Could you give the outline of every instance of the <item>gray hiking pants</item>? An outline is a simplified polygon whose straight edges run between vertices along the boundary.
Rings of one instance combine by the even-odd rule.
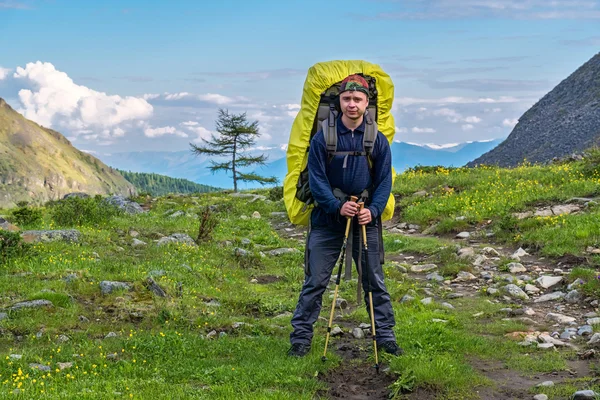
[[[313,335],[313,324],[317,321],[322,305],[322,296],[327,287],[334,268],[337,277],[337,267],[336,263],[343,243],[344,231],[334,230],[328,227],[312,227],[307,244],[307,267],[305,273],[305,279],[291,323],[293,330],[290,336],[290,343],[311,344]],[[395,322],[394,314],[389,295],[385,286],[382,267],[380,263],[378,234],[377,227],[367,226],[368,260],[368,268],[364,253],[362,257],[362,285],[367,313],[370,314],[368,293],[369,279],[371,284],[375,319],[376,335],[377,344],[390,340],[395,340],[393,329]],[[353,230],[353,259],[357,265],[362,228],[355,220]]]

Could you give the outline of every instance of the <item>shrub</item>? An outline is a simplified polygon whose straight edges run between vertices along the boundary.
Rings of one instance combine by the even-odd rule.
[[[271,188],[268,193],[268,199],[272,201],[278,201],[282,199],[283,197],[283,187],[281,186],[278,186]]]
[[[0,230],[0,265],[3,265],[7,264],[15,258],[26,254],[30,250],[30,245],[22,241],[22,239],[19,233],[2,230]]]
[[[21,226],[34,224],[42,219],[42,212],[40,209],[27,207],[27,203],[18,202],[19,207],[11,212],[11,221],[16,224]]]
[[[584,155],[583,164],[584,164],[583,173],[587,176],[594,176],[594,174],[599,175],[600,173],[600,147],[595,146],[585,151]]]
[[[122,214],[124,212],[117,207],[103,200],[99,194],[94,197],[88,198],[73,197],[53,203],[50,207],[50,216],[55,223],[60,226],[81,226],[87,224],[91,224],[95,225],[104,224],[114,217]]]

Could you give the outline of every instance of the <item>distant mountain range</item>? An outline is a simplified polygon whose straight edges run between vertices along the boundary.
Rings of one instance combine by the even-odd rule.
[[[211,164],[207,158],[197,156],[188,151],[177,152],[125,152],[106,155],[95,155],[108,165],[121,170],[136,172],[144,172],[161,174],[176,178],[184,178],[201,184],[229,189],[233,187],[232,178],[224,172],[212,173],[208,168]],[[392,163],[396,172],[400,173],[408,168],[416,166],[439,165],[447,167],[460,167],[471,161],[500,144],[503,139],[497,139],[489,141],[469,142],[442,146],[430,145],[423,145],[401,142],[393,142],[391,147],[392,151]],[[279,148],[264,151],[272,161],[266,165],[258,168],[249,168],[248,172],[255,170],[258,174],[266,176],[276,176],[282,184],[287,171],[285,152],[284,148]],[[246,184],[242,183],[239,189],[247,189],[261,187],[259,184],[253,183]]]

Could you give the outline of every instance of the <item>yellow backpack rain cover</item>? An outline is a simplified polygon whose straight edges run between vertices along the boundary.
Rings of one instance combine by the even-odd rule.
[[[294,224],[301,225],[308,225],[310,214],[314,205],[307,205],[296,197],[297,184],[301,173],[307,166],[308,158],[308,148],[310,144],[311,134],[315,121],[321,98],[321,94],[333,85],[340,82],[349,75],[358,73],[375,78],[377,93],[377,118],[378,130],[382,132],[391,144],[395,134],[395,123],[391,110],[394,97],[394,88],[391,78],[378,65],[360,60],[336,60],[318,63],[309,68],[305,82],[301,102],[301,107],[292,125],[287,150],[287,173],[283,183],[284,201],[290,221]],[[391,193],[381,217],[382,221],[389,220],[393,215],[395,204],[395,197]],[[395,171],[392,166],[392,186],[395,179]]]

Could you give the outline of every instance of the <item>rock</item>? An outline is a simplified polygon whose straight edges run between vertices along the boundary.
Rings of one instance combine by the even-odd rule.
[[[352,335],[357,339],[362,339],[365,337],[363,329],[359,328],[354,328],[352,331]]]
[[[489,280],[493,279],[493,273],[489,271],[481,271],[480,274],[481,278],[486,279],[484,280]]]
[[[486,262],[489,259],[484,255],[478,255],[473,263],[474,266],[483,266]]]
[[[215,330],[213,330],[207,334],[206,338],[209,339],[215,338],[217,335],[217,331]]]
[[[131,246],[134,247],[139,247],[146,246],[147,244],[147,243],[138,239],[134,238],[132,240]]]
[[[495,288],[489,288],[488,287],[487,292],[490,295],[494,295],[499,293],[499,290]]]
[[[0,321],[1,321],[8,318],[8,314],[4,312],[0,312]]]
[[[458,239],[467,239],[472,235],[468,232],[461,232],[454,236]]]
[[[405,267],[401,265],[395,265],[396,269],[402,273],[406,273],[408,272],[406,268],[407,267]]]
[[[287,212],[272,212],[271,211],[270,216],[274,217],[283,218],[288,216]]]
[[[167,295],[163,288],[156,283],[152,277],[148,277],[145,282],[145,287],[156,295],[160,297],[167,297]]]
[[[583,391],[578,391],[573,394],[572,400],[592,400],[597,398],[596,393],[592,390],[581,390]]]
[[[559,283],[563,280],[563,277],[549,276],[540,276],[536,281],[540,286],[547,289]]]
[[[9,310],[17,310],[25,308],[32,308],[49,307],[53,307],[53,303],[51,301],[43,299],[38,299],[40,300],[36,300],[21,302],[17,303],[10,307]]]
[[[565,297],[565,301],[570,304],[575,304],[579,303],[582,299],[582,295],[576,290],[571,290]]]
[[[36,363],[30,363],[29,366],[32,369],[37,369],[41,371],[45,371],[46,372],[51,370],[51,368],[49,366]]]
[[[504,287],[504,291],[505,291],[512,297],[517,299],[528,300],[529,296],[521,289],[516,285],[514,284],[509,284]]]
[[[538,348],[545,349],[550,349],[555,347],[556,346],[552,343],[538,343],[537,346]]]
[[[498,251],[491,247],[484,247],[481,252],[487,256],[496,256],[496,257],[500,256],[500,253]]]
[[[110,332],[103,338],[106,339],[112,338],[114,337],[118,337],[118,335],[114,332]]]
[[[274,256],[279,256],[284,254],[295,253],[300,251],[294,248],[278,248],[280,249],[275,249],[268,252],[269,255]]]
[[[135,231],[136,230],[132,230],[130,231],[129,232],[129,236],[133,238],[137,238],[139,236],[139,232]]]
[[[449,309],[455,309],[455,308],[452,304],[445,302],[440,305],[443,307]]]
[[[337,326],[333,328],[331,332],[331,336],[335,337],[338,336],[342,336],[343,334],[343,332],[341,328]]]
[[[567,286],[567,289],[570,290],[575,289],[575,288],[580,286],[586,283],[585,282],[583,279],[579,278],[576,279],[576,280]]]
[[[592,326],[588,325],[584,325],[580,327],[577,332],[577,335],[582,336],[588,336],[593,334],[593,330]]]
[[[336,308],[342,309],[346,309],[348,305],[348,301],[342,298],[337,298],[336,301]]]
[[[66,194],[62,198],[63,200],[71,198],[83,198],[81,199],[89,198],[90,196],[89,194],[82,192],[74,192]]]
[[[518,250],[514,252],[512,256],[521,257],[523,257],[529,255],[526,251],[521,248],[518,249]]]
[[[510,273],[514,274],[524,272],[528,271],[527,270],[522,264],[516,262],[512,262],[507,265],[507,266],[509,269]]]
[[[580,211],[581,207],[575,204],[566,204],[564,205],[556,205],[551,207],[551,209],[554,215],[569,214],[573,213],[574,212]]]
[[[69,243],[75,243],[80,241],[81,234],[78,230],[74,229],[69,229],[67,230],[30,230],[22,232],[21,236],[24,242],[29,243],[36,243],[41,242],[45,243],[49,242],[62,241]]]
[[[65,343],[70,341],[70,338],[65,335],[60,335],[57,340],[60,343]]]
[[[252,215],[252,218],[259,219],[261,218],[261,214],[257,211],[254,211]]]
[[[101,281],[99,285],[101,290],[102,295],[103,294],[109,294],[113,292],[113,291],[122,290],[131,290],[132,286],[129,284],[124,282],[112,281]]]
[[[276,319],[280,319],[290,317],[293,315],[291,312],[287,311],[272,318]]]
[[[600,254],[600,249],[598,248],[596,248],[589,246],[586,248],[586,252],[590,253],[591,254]]]
[[[533,400],[548,400],[548,396],[544,394],[538,394],[533,397]]]
[[[429,280],[434,280],[439,282],[443,282],[445,279],[443,276],[439,275],[437,271],[434,272],[427,275],[426,274],[426,279]]]
[[[420,190],[422,191],[418,191],[414,193],[413,192],[413,196],[418,197],[422,197],[427,196],[427,192],[424,190]]]
[[[145,213],[141,206],[137,203],[126,199],[122,196],[111,196],[104,199],[104,201],[117,207],[124,211],[128,214],[134,214]]]
[[[544,343],[550,343],[555,345],[556,346],[566,346],[566,343],[552,337],[552,336],[545,334],[540,334],[537,339]]]
[[[453,299],[462,298],[466,296],[462,293],[451,293],[446,297],[449,299]]]
[[[587,343],[588,344],[596,344],[600,343],[600,333],[594,333],[590,339]]]
[[[176,243],[183,243],[190,246],[197,247],[197,245],[194,241],[189,235],[182,233],[175,233],[168,236],[169,237],[164,237],[158,240],[157,245],[162,246],[171,244]]]
[[[250,283],[258,283],[258,280],[256,278],[252,278],[254,279],[251,279]]]
[[[587,320],[586,323],[589,325],[593,325],[600,324],[600,317],[595,317]]]
[[[546,315],[546,319],[564,324],[568,324],[572,322],[576,321],[576,318],[567,316],[562,314],[554,313],[549,313]]]
[[[400,303],[403,303],[413,301],[415,298],[412,296],[408,295],[404,295],[400,301]]]
[[[60,371],[61,370],[68,369],[72,367],[73,366],[73,362],[58,362],[57,365]]]
[[[471,247],[467,247],[459,249],[457,254],[459,258],[470,258],[475,256],[475,253],[473,248]]]
[[[539,293],[540,291],[540,289],[533,285],[529,284],[528,284],[526,285],[525,286],[525,292],[529,293],[527,294],[532,294]]]
[[[537,387],[552,387],[554,386],[554,382],[552,381],[545,381],[537,385],[535,386]]]
[[[23,356],[20,354],[10,354],[9,357],[11,360],[18,360],[22,359]]]
[[[434,318],[433,317],[432,322],[445,323],[449,322],[446,320],[435,318]]]
[[[244,257],[249,255],[249,253],[247,250],[240,248],[236,248],[238,247],[234,248],[234,252],[235,256],[240,257]]]
[[[170,215],[170,218],[176,218],[182,216],[186,215],[184,214],[186,213],[180,210],[178,211],[177,211]]]
[[[244,245],[250,245],[252,243],[250,239],[246,238],[242,238],[241,240],[241,244]]]
[[[478,278],[469,272],[465,271],[460,271],[457,276],[458,277],[454,279],[453,282],[465,282],[475,280]]]
[[[428,305],[433,303],[433,299],[430,297],[429,297],[422,299],[421,302],[423,305]]]
[[[414,272],[418,273],[427,272],[438,268],[437,265],[433,264],[427,264],[423,265],[415,265],[411,266],[411,271]]]
[[[538,303],[543,302],[557,300],[562,298],[566,295],[562,292],[555,292],[541,296],[533,301],[535,302],[533,303]]]

